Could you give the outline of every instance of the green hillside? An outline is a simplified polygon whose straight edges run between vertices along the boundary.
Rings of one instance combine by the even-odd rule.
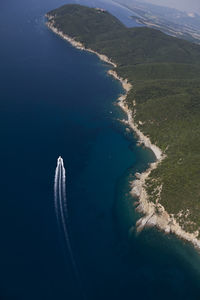
[[[147,189],[151,199],[155,203],[157,186],[163,185],[160,202],[166,209],[170,213],[176,214],[189,209],[190,213],[187,219],[183,218],[179,220],[185,230],[192,231],[200,227],[200,107],[200,46],[167,35],[157,30],[146,28],[127,28],[117,19],[107,12],[102,12],[78,5],[66,5],[49,13],[54,19],[56,27],[77,40],[82,42],[85,46],[108,56],[118,65],[116,70],[118,74],[132,83],[133,87],[128,96],[127,101],[129,107],[133,109],[133,100],[136,100],[136,122],[142,121],[142,125],[139,126],[142,132],[150,137],[152,142],[157,145],[167,154],[167,158],[152,173],[147,183]]]

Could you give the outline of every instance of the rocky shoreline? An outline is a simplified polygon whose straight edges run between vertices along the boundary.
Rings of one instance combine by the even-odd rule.
[[[183,230],[176,220],[173,214],[169,215],[162,205],[159,203],[159,199],[157,199],[156,203],[151,202],[148,200],[149,198],[145,188],[145,182],[153,170],[157,168],[158,164],[166,157],[162,152],[157,146],[152,144],[149,138],[144,135],[138,128],[134,121],[133,112],[129,110],[127,105],[125,101],[129,92],[132,88],[132,86],[128,81],[128,79],[124,79],[118,76],[115,70],[109,70],[108,74],[112,76],[116,79],[120,81],[123,87],[126,92],[118,98],[118,103],[119,105],[127,115],[128,119],[123,122],[136,133],[139,139],[139,143],[145,145],[145,147],[150,148],[154,153],[157,159],[157,161],[153,163],[149,166],[148,170],[141,174],[137,174],[137,179],[131,182],[131,195],[139,200],[135,209],[143,215],[137,222],[136,227],[137,231],[141,231],[146,227],[156,227],[166,233],[172,233],[176,235],[180,238],[190,242],[196,247],[200,250],[200,240],[197,238],[200,232],[189,233]],[[47,14],[46,16],[48,20],[47,25],[51,30],[65,40],[78,49],[87,51],[95,54],[103,61],[110,64],[115,68],[117,67],[117,64],[115,63],[105,55],[103,55],[91,49],[87,48],[81,43],[72,38],[56,28],[55,25],[53,16]],[[161,193],[162,187],[161,185],[160,188],[159,193]]]

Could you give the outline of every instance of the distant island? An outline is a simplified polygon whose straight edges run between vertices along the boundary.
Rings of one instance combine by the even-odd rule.
[[[127,28],[116,18],[104,10],[90,8],[78,5],[66,5],[47,13],[48,20],[47,24],[49,28],[78,48],[96,53],[100,58],[112,65],[109,74],[120,80],[126,92],[118,100],[119,105],[126,111],[129,120],[125,121],[127,126],[131,127],[138,136],[140,142],[153,150],[158,160],[150,166],[144,174],[136,174],[136,178],[132,184],[132,196],[138,199],[135,204],[137,210],[143,215],[136,225],[138,231],[145,227],[155,226],[167,233],[173,233],[191,242],[200,249],[200,103],[200,46],[165,34],[158,30],[144,27],[136,28]]]

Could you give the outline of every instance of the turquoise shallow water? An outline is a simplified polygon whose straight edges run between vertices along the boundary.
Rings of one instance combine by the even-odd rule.
[[[152,230],[130,239],[129,233],[136,217],[129,194],[129,183],[135,172],[145,170],[153,157],[151,152],[136,146],[136,140],[125,129],[117,119],[126,117],[115,104],[116,99],[122,91],[120,84],[106,74],[108,67],[94,55],[76,50],[47,29],[44,22],[44,13],[66,2],[59,0],[46,0],[42,2],[38,0],[12,0],[0,2],[0,34],[2,42],[0,49],[0,66],[1,98],[0,102],[1,176],[0,229],[1,236],[0,259],[0,299],[43,299],[82,299],[84,294],[89,299],[199,299],[199,254],[189,245],[183,243],[172,236],[167,236]],[[60,154],[64,159],[67,175],[67,196],[69,215],[68,229],[74,256],[79,272],[80,283],[75,277],[69,251],[58,228],[55,215],[53,187],[56,161]],[[124,18],[120,9],[116,13]]]

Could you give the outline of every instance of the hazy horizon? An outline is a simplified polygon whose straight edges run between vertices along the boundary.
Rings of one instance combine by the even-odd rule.
[[[162,6],[172,7],[177,9],[189,12],[196,12],[200,13],[200,0],[175,0],[177,1],[171,0],[142,0],[141,2],[151,3],[154,4]],[[130,0],[131,3],[132,0]]]
[[[175,0],[177,1],[171,0],[141,0],[143,1],[137,0],[129,0],[129,4],[134,3],[134,1],[146,3],[149,3],[161,6],[164,6],[174,8],[182,11],[191,12],[195,12],[200,14],[200,0]],[[118,2],[118,0],[109,0],[110,2],[114,1]],[[120,2],[122,3],[121,0]]]

